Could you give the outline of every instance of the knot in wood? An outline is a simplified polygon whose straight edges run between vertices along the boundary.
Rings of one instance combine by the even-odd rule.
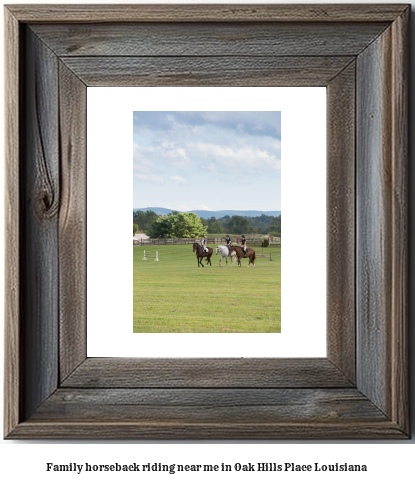
[[[48,189],[44,188],[39,191],[36,201],[36,210],[39,217],[43,219],[47,218],[47,219],[51,218],[57,214],[58,209],[58,205],[55,198],[54,192]]]

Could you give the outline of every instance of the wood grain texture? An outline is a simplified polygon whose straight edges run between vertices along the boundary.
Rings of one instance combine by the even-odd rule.
[[[364,393],[389,416],[398,422],[404,431],[408,432],[407,349],[407,283],[408,279],[407,260],[408,251],[407,232],[407,139],[408,135],[407,118],[407,40],[404,34],[408,20],[406,13],[361,55],[358,61],[358,152],[357,163],[358,185],[358,249],[357,253],[358,329],[359,337],[357,355],[359,365],[358,387]],[[365,351],[370,347],[374,354],[368,355]]]
[[[185,57],[181,58],[165,57],[152,57],[148,58],[138,57],[86,57],[62,58],[65,65],[90,86],[324,86],[352,61],[352,57],[320,57],[316,58],[278,57],[232,57],[232,63],[225,57],[212,57]]]
[[[392,274],[393,228],[392,197],[393,185],[392,180],[393,162],[391,158],[392,96],[391,32],[389,29],[359,57],[357,67],[357,80],[358,90],[357,105],[358,109],[357,124],[357,324],[358,343],[357,352],[358,371],[357,382],[359,389],[369,397],[386,415],[391,415],[391,370],[390,366],[393,317],[392,316]],[[372,352],[369,356],[366,351],[370,346]]]
[[[289,388],[351,387],[351,383],[338,368],[334,366],[326,359],[221,359],[151,359],[129,358],[87,358],[61,386],[76,388],[129,388],[133,387],[138,388],[213,388],[217,387],[226,388]]]
[[[40,5],[8,5],[7,7],[20,22],[34,23],[95,22],[99,23],[118,22],[124,23],[137,22],[263,22],[276,22],[280,21],[289,22],[364,22],[369,20],[373,22],[391,22],[409,7],[405,4],[319,5],[308,4],[288,5],[237,5],[211,5],[207,4],[195,5],[60,5]]]
[[[18,424],[20,419],[20,412],[22,381],[20,367],[21,350],[20,345],[20,330],[18,326],[20,322],[20,206],[19,198],[20,182],[20,149],[19,86],[20,81],[19,64],[20,51],[19,40],[19,24],[6,10],[5,15],[5,46],[6,50],[5,65],[5,70],[8,75],[5,78],[5,109],[6,113],[5,130],[5,191],[5,301],[5,347],[4,370],[5,375],[4,388],[4,436],[8,435]]]
[[[117,58],[125,56],[206,56],[254,56],[356,56],[388,27],[388,23],[351,23],[333,24],[328,22],[322,23],[254,23],[198,23],[190,24],[186,23],[108,24],[78,24],[32,25],[33,30],[51,50],[61,57],[84,56],[116,56]]]
[[[63,176],[61,183],[61,197],[58,224],[59,274],[59,321],[60,367],[59,372],[61,381],[73,371],[86,357],[86,269],[85,265],[86,247],[86,218],[85,214],[86,204],[86,103],[87,89],[86,85],[60,62],[59,66],[60,122],[60,169]]]
[[[359,389],[371,398],[386,413],[391,413],[387,387],[389,381],[387,363],[389,359],[388,348],[391,339],[390,335],[391,291],[390,275],[391,211],[390,207],[391,199],[390,160],[384,150],[390,149],[390,145],[383,145],[390,134],[383,121],[390,118],[390,104],[387,95],[390,90],[390,75],[384,69],[391,70],[388,61],[384,57],[391,34],[387,33],[383,38],[374,43],[358,58],[357,69],[357,193],[357,330],[358,337],[357,358],[358,369],[357,382]],[[369,344],[373,353],[368,356],[366,352]]]
[[[391,419],[400,424],[405,432],[410,432],[409,418],[408,363],[409,340],[408,335],[408,284],[409,280],[408,205],[408,137],[409,103],[408,99],[409,87],[408,83],[409,63],[409,41],[408,37],[410,17],[410,13],[407,9],[391,26],[391,42],[395,48],[392,52],[391,66],[392,114],[391,139],[392,216],[392,280],[391,285],[392,291],[391,318],[392,322],[391,345]]]
[[[318,421],[308,422],[268,422],[260,423],[254,420],[250,422],[210,422],[202,423],[188,421],[171,422],[157,421],[127,422],[93,421],[95,420],[75,422],[28,421],[21,424],[10,435],[10,439],[78,439],[146,440],[251,440],[333,440],[346,439],[353,440],[404,440],[406,437],[394,422],[388,421],[378,421],[374,420],[339,423],[322,422]]]
[[[192,389],[171,388],[165,389],[72,389],[62,388],[44,402],[31,419],[38,421],[89,421],[98,417],[113,422],[179,422],[206,423],[231,423],[256,422],[260,424],[285,422],[290,423],[294,422],[301,423],[316,421],[323,423],[338,424],[368,420],[387,421],[386,417],[366,398],[354,388],[330,389],[263,389],[257,388],[243,389],[204,388]]]
[[[328,358],[354,383],[356,378],[355,347],[355,325],[356,321],[355,306],[355,196],[355,62],[353,62],[330,82],[327,88],[327,249],[327,350]]]
[[[22,341],[22,356],[24,380],[24,406],[23,413],[24,417],[30,416],[43,400],[58,387],[58,336],[59,304],[57,270],[58,266],[58,251],[57,247],[58,229],[57,223],[60,198],[59,183],[60,178],[59,165],[59,92],[57,59],[31,32],[25,31],[25,74],[27,82],[25,86],[24,137],[24,158],[21,164],[22,190],[21,224],[22,232],[21,265],[23,273],[21,279]]]

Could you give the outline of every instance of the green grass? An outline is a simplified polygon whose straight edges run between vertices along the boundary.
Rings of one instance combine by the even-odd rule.
[[[192,245],[172,245],[168,246],[133,246],[134,277],[133,282],[133,331],[141,333],[157,332],[162,333],[234,333],[247,332],[252,333],[281,332],[281,248],[272,248],[272,262],[265,258],[256,258],[255,267],[247,267],[248,259],[243,259],[241,269],[235,262],[232,268],[222,260],[222,267],[219,267],[219,255],[212,255],[212,267],[198,267],[196,256],[192,251]],[[154,258],[142,261],[144,249],[148,253],[159,252],[159,261],[155,263]],[[256,246],[257,255],[262,248]]]

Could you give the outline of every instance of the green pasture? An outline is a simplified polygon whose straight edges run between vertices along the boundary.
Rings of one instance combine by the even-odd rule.
[[[215,256],[215,246],[212,261],[212,266],[198,267],[196,256],[192,251],[192,245],[164,245],[160,246],[133,246],[133,331],[139,333],[191,333],[228,333],[247,332],[254,333],[281,332],[281,248],[271,248],[273,262],[266,258],[256,258],[255,267],[247,267],[249,259],[241,259],[242,267],[238,268],[236,260],[231,268],[229,258],[227,268],[224,258],[219,268],[219,255]],[[159,253],[159,261],[155,262],[153,257],[142,261],[144,249],[149,254]],[[258,255],[261,251],[261,247],[254,247]],[[265,249],[266,254],[270,249]]]

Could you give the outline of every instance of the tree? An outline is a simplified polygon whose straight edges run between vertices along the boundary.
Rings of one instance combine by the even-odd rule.
[[[221,222],[214,217],[211,217],[207,222],[208,229],[208,233],[213,234],[219,234],[224,232],[223,226],[222,226]]]
[[[267,233],[274,236],[281,236],[281,215],[279,216],[274,218],[271,223],[267,230]]]
[[[201,222],[202,222],[203,226],[208,227],[209,223],[209,221],[202,217],[199,217]]]
[[[161,237],[162,238],[176,238],[197,237],[207,232],[207,228],[203,224],[198,216],[194,213],[183,213],[173,212],[166,216],[159,217],[152,225],[150,235],[153,238]]]
[[[133,236],[138,233],[139,229],[138,225],[134,223],[133,224]]]
[[[172,237],[180,238],[183,237],[197,237],[203,234],[207,233],[207,227],[203,225],[200,219],[195,212],[189,213],[183,213],[177,214],[173,216]]]
[[[149,233],[151,238],[164,238],[171,237],[171,221],[168,216],[161,216],[156,219],[152,224]]]
[[[134,211],[133,209],[133,223],[138,225],[142,232],[148,234],[152,225],[152,223],[158,219],[158,215],[153,211],[149,210],[149,211],[144,212],[140,210]]]
[[[227,224],[227,230],[229,233],[240,234],[245,234],[253,232],[253,228],[246,217],[236,216],[232,216],[228,223]]]
[[[261,234],[265,234],[267,231],[268,226],[270,225],[274,217],[263,214],[261,216],[253,217],[248,217],[248,220],[255,230],[253,231],[256,233]]]

